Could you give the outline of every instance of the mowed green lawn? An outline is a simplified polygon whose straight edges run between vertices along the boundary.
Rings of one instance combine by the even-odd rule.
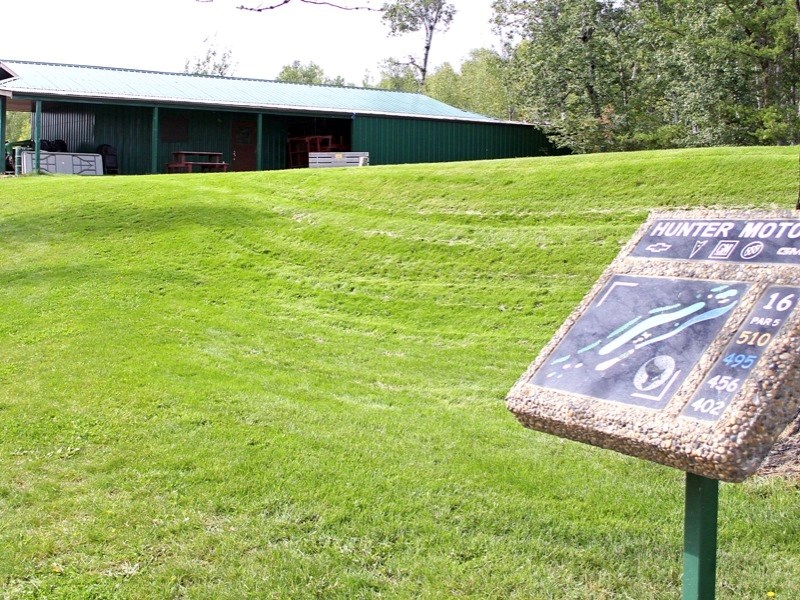
[[[676,599],[681,588],[684,475],[679,471],[524,429],[506,410],[503,397],[653,208],[794,208],[798,183],[798,149],[737,148],[333,170],[103,178],[45,177],[0,180],[0,598],[431,598]],[[721,487],[718,587],[719,598],[800,598],[800,483],[755,479]]]

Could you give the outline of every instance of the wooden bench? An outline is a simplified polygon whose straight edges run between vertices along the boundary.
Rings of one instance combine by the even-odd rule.
[[[228,168],[228,163],[222,161],[222,152],[194,151],[177,151],[172,153],[173,157],[173,161],[166,164],[167,173],[217,172],[226,172]]]

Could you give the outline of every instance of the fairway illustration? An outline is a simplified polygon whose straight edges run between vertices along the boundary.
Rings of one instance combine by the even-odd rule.
[[[627,403],[654,409],[663,408],[711,341],[727,320],[748,286],[744,283],[623,276],[615,276],[609,281],[544,364],[532,377],[532,384],[611,401]]]

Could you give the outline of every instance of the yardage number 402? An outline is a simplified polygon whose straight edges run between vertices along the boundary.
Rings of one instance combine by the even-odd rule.
[[[691,407],[696,411],[703,414],[709,414],[715,416],[719,416],[721,412],[726,406],[726,402],[723,400],[719,400],[711,398],[701,398],[692,403]]]

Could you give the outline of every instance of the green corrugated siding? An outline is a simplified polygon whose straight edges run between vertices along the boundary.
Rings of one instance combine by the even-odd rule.
[[[284,169],[287,165],[287,124],[285,119],[268,115],[264,115],[264,126],[262,143],[263,163],[263,168],[267,170]]]
[[[95,147],[101,144],[108,144],[116,148],[120,174],[146,174],[150,172],[150,145],[152,122],[152,109],[141,107],[129,107],[107,106],[94,106],[95,112]]]
[[[43,116],[43,139],[64,139],[70,151],[85,152],[94,152],[100,144],[110,144],[116,148],[122,174],[146,174],[150,172],[150,145],[152,130],[152,109],[145,107],[77,104],[65,105],[61,104],[54,112],[45,112]],[[188,138],[178,142],[158,141],[158,172],[165,172],[165,164],[171,160],[171,152],[178,150],[209,150],[222,152],[224,161],[231,163],[232,123],[236,120],[255,120],[255,115],[246,113],[218,112],[161,108],[159,112],[162,132],[165,121],[172,119],[188,119]],[[285,117],[264,115],[263,151],[264,169],[281,169],[286,167],[286,146],[287,126]]]
[[[55,113],[48,112],[46,108],[42,116],[42,122],[43,126],[42,135],[44,139],[53,140],[60,139],[65,140],[69,151],[78,152],[95,152],[97,144],[94,143],[95,120],[93,112],[87,112],[88,107],[68,106]]]
[[[532,156],[555,153],[554,149],[541,132],[532,126],[501,123],[474,123],[454,121],[438,121],[403,118],[359,116],[345,121],[352,124],[352,151],[369,151],[371,165],[455,161]],[[124,174],[145,174],[150,172],[150,161],[153,108],[117,105],[59,104],[50,106],[43,115],[45,139],[64,139],[71,151],[93,151],[101,144],[110,144],[116,148],[120,165],[120,172]],[[256,114],[235,112],[180,109],[163,107],[159,110],[161,139],[170,120],[182,120],[187,124],[186,137],[179,141],[169,142],[158,140],[158,171],[163,173],[174,150],[205,150],[222,152],[225,162],[232,163],[232,126],[234,121],[256,121]],[[264,114],[262,148],[263,169],[286,169],[286,138],[291,127],[297,127],[297,122],[307,119],[313,124],[315,118]]]
[[[232,113],[218,113],[205,111],[168,109],[160,108],[160,137],[158,145],[159,169],[160,174],[166,171],[165,164],[172,161],[172,152],[186,150],[223,152],[222,160],[230,165],[232,161],[231,137]],[[171,142],[163,141],[166,123],[169,119],[186,119],[188,123],[188,139]]]
[[[357,117],[353,123],[353,150],[369,152],[371,165],[472,160],[533,156],[553,153],[553,147],[539,130],[531,126],[501,123],[472,123],[376,117]]]
[[[160,163],[169,162],[172,152],[178,150],[205,150],[222,152],[224,161],[232,165],[232,128],[235,121],[256,122],[256,115],[252,113],[222,112],[214,112],[198,110],[177,110],[161,109],[161,120],[171,117],[189,118],[189,140],[181,142],[159,142],[159,151]],[[267,170],[286,168],[286,125],[284,117],[267,115],[263,119],[263,136],[262,140],[263,168]],[[164,172],[164,164],[160,164],[160,172]]]
[[[65,140],[69,151],[82,152],[95,152],[100,144],[110,144],[116,149],[120,171],[124,174],[142,174],[149,173],[150,165],[150,152],[149,148],[152,117],[152,109],[139,107],[125,107],[101,105],[61,104],[52,112],[47,108],[43,114],[43,126],[42,137],[49,140],[60,139]]]

